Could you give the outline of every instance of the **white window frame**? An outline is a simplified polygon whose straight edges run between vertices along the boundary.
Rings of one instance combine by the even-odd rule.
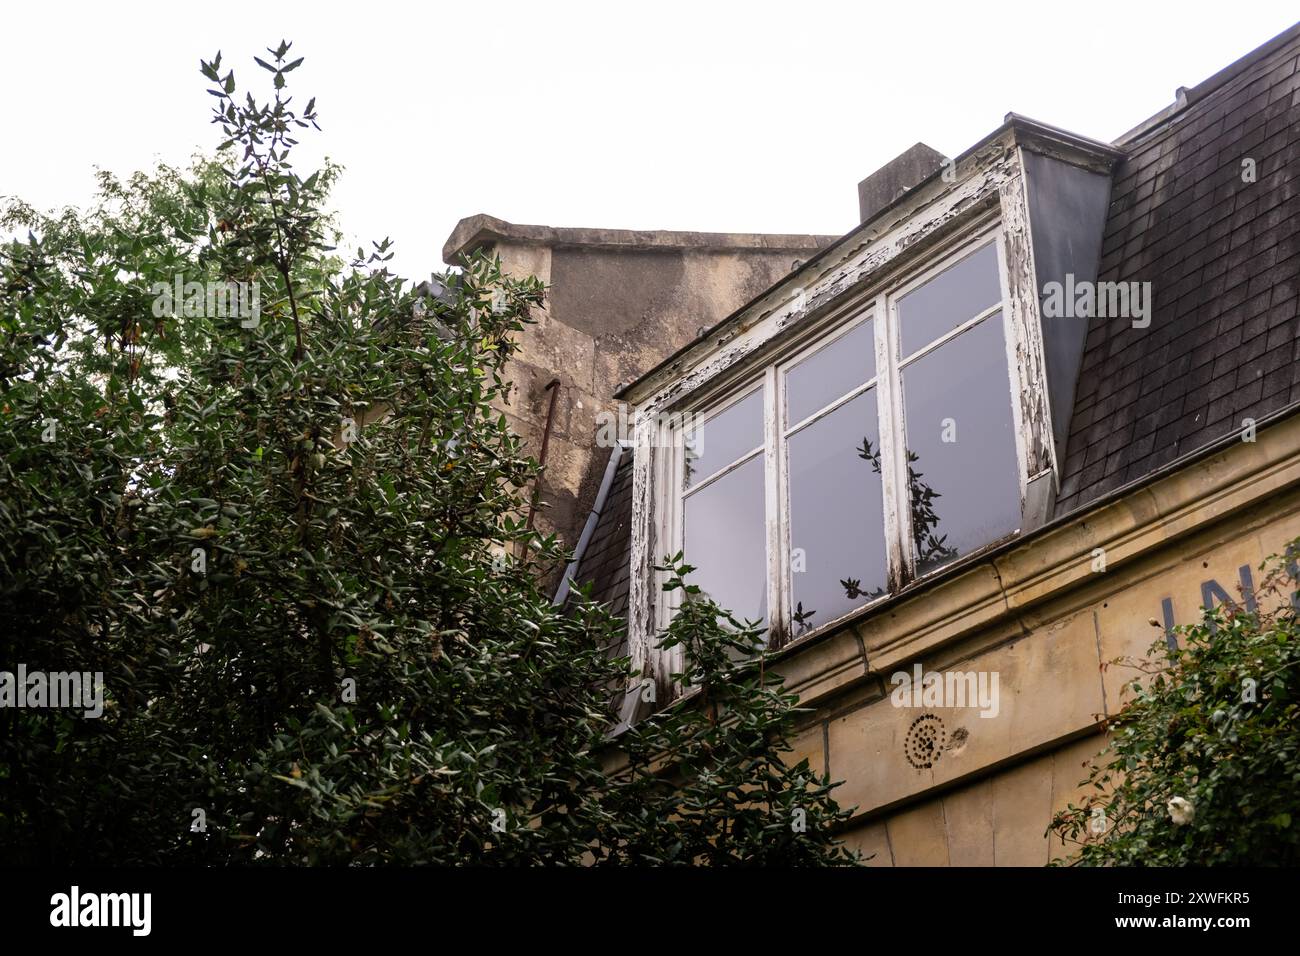
[[[1008,377],[1007,382],[1018,465],[1016,470],[1022,519],[1021,526],[1007,536],[985,544],[971,553],[977,554],[1021,533],[1023,526],[1027,484],[1029,480],[1020,393],[1028,385],[1019,379],[1016,357],[1015,331],[1012,325],[1004,240],[999,226],[979,231],[939,258],[928,261],[901,284],[878,297],[889,310],[887,356],[891,366],[888,377],[893,420],[891,424],[895,481],[899,490],[907,487],[907,464],[896,452],[906,444],[906,411],[904,406],[902,376],[905,368],[1000,312]],[[1001,298],[997,304],[989,307],[906,356],[901,354],[898,302],[908,294],[990,243],[996,250]],[[921,580],[943,572],[947,564],[922,575],[917,575],[915,550],[912,543],[911,509],[897,508],[902,558],[906,582]]]
[[[685,498],[759,455],[765,457],[765,500],[769,631],[773,648],[793,640],[788,441],[794,434],[865,392],[875,389],[881,450],[882,498],[888,583],[885,594],[829,621],[823,621],[798,636],[799,641],[831,630],[916,582],[943,573],[1021,533],[1029,472],[1021,395],[1029,386],[1016,358],[1017,346],[1006,260],[1007,245],[1002,224],[996,219],[972,226],[907,270],[894,274],[870,294],[848,297],[806,332],[762,355],[761,361],[684,396],[672,406],[697,427],[761,388],[764,394],[764,445],[717,469],[685,491],[683,476],[683,429],[669,427],[656,483],[654,524],[661,554],[683,551]],[[910,507],[906,506],[907,480],[902,382],[903,368],[1000,313],[1006,355],[1008,397],[1015,440],[1022,519],[1021,528],[918,577],[912,536]],[[900,354],[898,303],[903,296],[990,243],[996,250],[1001,300],[906,356]],[[785,375],[794,366],[866,321],[874,321],[875,375],[798,422],[786,422]],[[667,626],[681,596],[673,593],[657,605],[656,626]],[[680,671],[679,658],[671,664]]]
[[[714,396],[707,406],[693,413],[685,425],[674,427],[669,425],[673,433],[668,484],[673,502],[669,510],[671,531],[672,554],[684,550],[685,500],[758,457],[764,458],[765,478],[769,485],[765,491],[764,510],[766,522],[771,520],[771,472],[768,429],[771,411],[768,406],[766,373],[757,379],[746,378],[719,396]],[[685,488],[686,436],[692,429],[703,427],[712,419],[760,391],[764,393],[763,423],[758,446],[704,476],[689,488]],[[773,583],[769,562],[767,610],[769,624],[773,619]],[[672,593],[670,611],[674,614],[680,602],[681,593]],[[770,528],[767,537],[767,554],[771,554]]]
[[[789,440],[795,435],[854,399],[873,389],[877,391],[877,413],[884,397],[880,390],[882,374],[879,362],[880,330],[873,304],[852,312],[847,320],[840,319],[799,347],[778,357],[774,363],[775,381],[773,388],[776,406],[773,410],[778,511],[778,557],[780,561],[780,578],[772,583],[781,594],[781,633],[792,634],[794,608],[793,587],[786,584],[790,580],[793,545],[790,522]],[[805,359],[828,347],[866,322],[873,322],[873,335],[876,352],[876,365],[873,375],[810,415],[792,423],[788,419],[787,386],[786,379],[789,372]],[[889,530],[886,518],[885,551],[889,563]],[[890,483],[883,480],[887,463],[882,452],[882,490]],[[811,629],[809,633],[834,624],[837,618]],[[872,601],[848,612],[853,615],[876,601]],[[889,511],[882,492],[882,508]]]

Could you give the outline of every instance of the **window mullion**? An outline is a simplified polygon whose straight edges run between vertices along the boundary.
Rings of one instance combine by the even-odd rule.
[[[789,570],[789,528],[785,489],[785,457],[782,439],[783,425],[782,378],[775,364],[765,370],[765,403],[764,426],[766,540],[767,544],[767,578],[769,645],[775,648],[784,644],[789,633],[787,590]]]
[[[890,585],[891,590],[897,590],[914,577],[914,557],[909,543],[911,539],[910,493],[908,488],[905,436],[902,404],[896,303],[882,293],[876,300],[876,359],[878,374],[878,403],[881,472]]]

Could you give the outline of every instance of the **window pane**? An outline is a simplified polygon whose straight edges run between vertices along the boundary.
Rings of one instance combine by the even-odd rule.
[[[904,368],[904,395],[913,531],[920,574],[1018,530],[1020,521],[1018,467],[1011,413],[1009,377],[1004,343],[1002,315],[1000,311],[943,346]]]
[[[873,388],[791,436],[788,443],[791,557],[794,602],[793,636],[828,622],[885,593],[887,581],[876,393]]]
[[[873,377],[875,373],[875,354],[873,322],[868,319],[823,348],[801,361],[786,373],[787,425],[794,425]]]
[[[753,450],[763,443],[763,389],[760,388],[710,418],[704,425],[685,431],[685,486],[689,487],[735,461],[745,453]]]
[[[996,251],[993,244],[989,243],[900,299],[898,307],[902,354],[906,357],[984,310],[1000,302],[1001,294]]]
[[[760,455],[686,498],[684,509],[684,550],[686,561],[697,568],[689,580],[740,620],[766,620],[767,573],[766,548],[764,456]]]

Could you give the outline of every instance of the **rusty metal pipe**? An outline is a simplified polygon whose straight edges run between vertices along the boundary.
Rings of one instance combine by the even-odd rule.
[[[544,390],[550,392],[550,400],[544,428],[539,456],[539,473],[535,481],[526,523],[526,530],[532,531],[536,509],[541,493],[541,482],[543,478],[554,414],[559,393],[560,380],[557,376],[546,385]]]

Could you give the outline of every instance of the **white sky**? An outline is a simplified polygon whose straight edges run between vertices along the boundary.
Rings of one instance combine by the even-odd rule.
[[[1194,85],[1289,26],[1300,12],[1293,1],[1185,2],[897,2],[614,2],[364,3],[47,3],[7,3],[0,24],[0,190],[46,208],[88,200],[95,165],[125,174],[160,160],[177,163],[219,142],[197,62],[220,50],[242,89],[270,92],[252,57],[285,37],[306,61],[290,78],[300,103],[315,94],[323,133],[305,136],[300,172],[325,153],[347,168],[334,197],[345,229],[355,239],[396,239],[395,270],[415,278],[441,268],[440,247],[460,217],[483,211],[518,223],[651,229],[842,233],[857,223],[856,182],[918,140],[954,156],[994,129],[1010,110],[1095,138],[1111,140],[1172,101],[1176,87]]]

